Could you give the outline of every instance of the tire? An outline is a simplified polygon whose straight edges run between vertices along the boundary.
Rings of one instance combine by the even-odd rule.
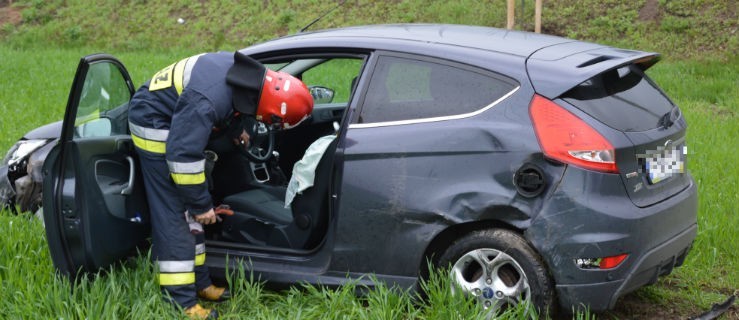
[[[538,253],[519,235],[511,231],[500,229],[491,229],[471,232],[455,241],[447,248],[439,258],[438,268],[449,268],[451,279],[457,284],[452,286],[453,292],[461,289],[465,295],[474,296],[484,308],[496,311],[502,311],[527,299],[536,307],[540,314],[552,314],[554,310],[554,295],[553,284],[548,275],[546,267]],[[489,273],[489,277],[483,277],[484,273]]]

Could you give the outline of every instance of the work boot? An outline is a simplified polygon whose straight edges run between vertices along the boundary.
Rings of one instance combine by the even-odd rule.
[[[184,310],[186,315],[189,319],[195,319],[202,320],[206,319],[211,320],[218,319],[219,316],[217,311],[212,309],[207,309],[198,304]]]
[[[210,285],[204,289],[197,292],[199,298],[210,301],[221,302],[230,299],[230,293],[227,289],[222,287],[218,287],[214,285]]]

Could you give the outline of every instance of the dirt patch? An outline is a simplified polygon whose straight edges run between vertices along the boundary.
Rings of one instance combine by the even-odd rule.
[[[733,118],[736,116],[735,112],[731,110],[725,106],[721,106],[714,104],[709,104],[706,108],[700,111],[700,112],[723,120]]]
[[[8,23],[13,25],[17,25],[21,23],[22,19],[21,8],[15,7],[11,5],[13,1],[4,1],[0,0],[0,27]]]
[[[699,315],[702,311],[697,309],[691,310],[681,310],[667,306],[660,306],[649,300],[642,297],[635,293],[631,293],[621,298],[616,305],[614,310],[601,314],[598,318],[605,319],[641,319],[645,320],[672,319],[687,319],[692,316]]]
[[[673,303],[669,303],[665,305],[661,305],[643,297],[636,293],[631,293],[621,298],[616,305],[615,309],[597,315],[599,319],[635,319],[646,320],[679,319],[691,319],[700,315],[710,310],[710,308],[704,309],[700,309],[695,306],[684,306],[678,307],[679,304]],[[739,319],[739,305],[735,302],[719,319]],[[716,303],[720,303],[724,301],[716,301]]]
[[[639,11],[638,20],[641,21],[650,21],[659,22],[661,15],[660,16],[659,1],[657,0],[647,0],[644,5]]]

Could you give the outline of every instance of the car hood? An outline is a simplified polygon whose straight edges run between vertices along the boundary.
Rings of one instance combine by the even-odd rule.
[[[50,123],[34,129],[30,131],[23,136],[24,139],[58,139],[60,135],[62,126],[62,121],[58,121],[56,122]]]
[[[621,67],[633,63],[638,65],[642,70],[646,70],[660,60],[659,54],[655,53],[621,49],[585,42],[568,42],[545,47],[535,52],[528,57],[526,64],[527,72],[534,88],[537,93],[550,99],[556,98],[570,89],[591,78],[603,72]]]

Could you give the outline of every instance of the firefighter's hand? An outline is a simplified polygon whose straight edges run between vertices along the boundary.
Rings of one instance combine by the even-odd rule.
[[[204,213],[200,214],[194,216],[194,219],[199,223],[203,225],[207,225],[212,224],[216,222],[216,215],[214,211],[215,210],[211,208],[210,210]]]
[[[234,138],[233,140],[234,144],[243,148],[247,148],[249,145],[249,141],[250,137],[249,134],[247,134],[246,130],[242,130],[242,133],[240,134],[238,138]]]

